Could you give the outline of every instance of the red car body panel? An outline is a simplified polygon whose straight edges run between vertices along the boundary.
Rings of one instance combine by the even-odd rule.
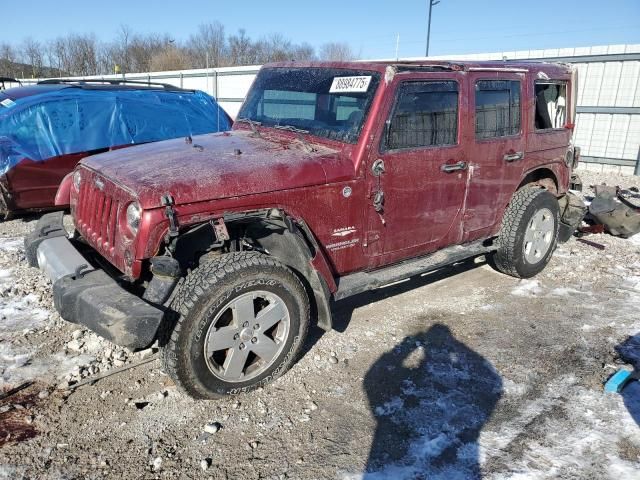
[[[6,184],[11,196],[12,209],[19,210],[31,210],[49,208],[53,206],[57,190],[63,178],[74,169],[78,162],[91,153],[84,152],[50,158],[46,162],[24,159],[6,173]]]
[[[327,146],[323,146],[313,153],[306,152],[301,142],[280,137],[257,137],[246,131],[239,130],[229,133],[195,136],[191,145],[183,139],[176,139],[91,157],[82,163],[85,167],[100,171],[102,175],[115,179],[124,187],[134,190],[143,209],[161,207],[161,195],[171,193],[179,204],[198,202],[204,198],[213,199],[264,193],[285,188],[296,188],[329,183],[353,177],[353,163],[340,158],[337,151]],[[173,179],[170,186],[166,183],[167,178]]]
[[[448,71],[388,70],[389,63],[294,63],[273,64],[269,67],[316,67],[379,71],[383,76],[356,144],[339,143],[310,135],[303,136],[319,150],[309,154],[295,134],[259,127],[260,137],[247,124],[235,123],[233,132],[194,137],[192,145],[177,139],[87,158],[82,163],[83,184],[105,179],[104,193],[124,202],[116,213],[121,222],[126,202],[137,200],[144,210],[136,238],[123,232],[105,245],[100,233],[85,226],[88,214],[98,226],[101,210],[74,213],[80,231],[98,251],[123,272],[133,278],[140,277],[146,260],[158,252],[169,224],[159,198],[168,193],[175,199],[174,209],[181,229],[220,217],[226,213],[277,207],[308,226],[320,247],[313,262],[334,292],[335,278],[355,271],[373,269],[445,247],[495,235],[511,196],[530,171],[545,169],[554,173],[558,196],[567,191],[570,171],[563,161],[571,140],[570,128],[535,133],[533,86],[540,70],[549,78],[572,82],[571,67],[556,64],[487,62],[465,63]],[[458,141],[456,145],[385,153],[379,148],[397,87],[403,81],[445,79],[459,83]],[[521,80],[521,131],[514,136],[477,141],[474,126],[474,80],[496,78]],[[373,209],[372,196],[378,181],[382,182],[386,202],[383,216]],[[445,174],[440,166],[461,161],[468,162],[469,170]],[[371,166],[376,159],[384,159],[386,172],[380,180],[371,174]],[[524,160],[505,166],[504,155],[524,151]],[[71,190],[72,211],[86,192]],[[352,236],[341,236],[345,229],[352,230]],[[438,65],[442,62],[423,62],[419,65]]]

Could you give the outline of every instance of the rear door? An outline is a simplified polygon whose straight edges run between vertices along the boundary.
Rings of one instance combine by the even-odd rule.
[[[439,79],[424,75],[420,78],[397,81],[394,97],[388,109],[386,120],[370,162],[368,172],[372,204],[378,192],[383,194],[383,203],[377,212],[373,204],[369,209],[369,230],[382,237],[382,252],[386,258],[384,263],[435,250],[444,243],[454,243],[461,233],[460,227],[467,174],[465,151],[460,142],[460,93],[462,86],[457,74],[441,75]],[[383,172],[376,175],[376,165],[383,165]]]
[[[508,202],[522,175],[525,152],[525,138],[523,125],[522,102],[526,86],[524,74],[512,72],[480,72],[470,72],[468,85],[469,91],[470,114],[468,118],[469,135],[468,152],[470,168],[469,181],[464,220],[465,241],[483,237],[495,230],[503,208]]]

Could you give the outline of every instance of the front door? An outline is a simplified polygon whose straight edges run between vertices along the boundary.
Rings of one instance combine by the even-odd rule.
[[[443,78],[398,81],[394,102],[389,107],[387,121],[369,165],[368,171],[371,194],[369,213],[369,233],[379,238],[380,244],[374,251],[383,254],[380,264],[432,251],[446,244],[455,243],[461,236],[461,222],[467,176],[467,161],[464,148],[460,144],[459,120],[461,84],[456,73]]]
[[[523,74],[508,72],[486,72],[470,72],[468,87],[469,91],[470,113],[468,118],[469,140],[469,181],[464,220],[465,241],[481,238],[494,232],[497,224],[500,220],[499,215],[515,190],[522,174],[525,145],[521,99],[525,86]]]

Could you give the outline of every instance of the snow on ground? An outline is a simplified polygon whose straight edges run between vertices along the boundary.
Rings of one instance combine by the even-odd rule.
[[[7,252],[16,252],[23,247],[24,241],[22,237],[5,237],[0,239],[0,250]]]
[[[511,292],[512,295],[523,296],[535,296],[539,295],[542,291],[539,281],[534,279],[528,279],[524,280],[521,280],[516,288],[514,288]]]
[[[40,354],[38,342],[33,343],[28,340],[36,332],[46,332],[53,326],[55,314],[43,306],[38,295],[32,292],[28,293],[15,289],[20,282],[15,273],[15,267],[11,264],[23,247],[23,238],[0,238],[0,300],[0,390],[15,387],[23,382],[36,379],[54,382],[81,366],[87,365],[93,358],[87,355],[66,354],[62,351],[46,355]]]
[[[0,279],[0,387],[7,388],[29,379],[39,383],[26,394],[45,392],[47,398],[34,406],[16,396],[0,405],[0,415],[19,414],[33,423],[35,437],[24,440],[0,439],[0,479],[119,478],[193,478],[394,480],[459,479],[525,480],[534,479],[640,479],[640,383],[632,384],[620,395],[603,393],[602,383],[618,369],[640,364],[640,235],[627,241],[600,233],[589,238],[606,246],[604,252],[573,240],[559,247],[548,267],[534,279],[518,280],[497,273],[485,265],[435,272],[420,280],[339,302],[334,307],[336,330],[325,334],[314,333],[304,355],[289,372],[272,385],[251,394],[209,402],[194,401],[180,394],[155,362],[68,392],[64,385],[123,364],[136,357],[59,318],[51,305],[50,285],[38,271],[25,267],[21,237],[34,226],[18,220],[0,224]],[[215,421],[222,427],[214,435],[204,434],[203,427]],[[601,181],[585,178],[585,185]]]
[[[625,459],[615,452],[621,439],[631,439],[640,448],[640,383],[636,382],[625,391],[625,395],[608,394],[578,385],[575,377],[570,374],[562,375],[546,386],[540,394],[520,407],[516,416],[496,429],[482,427],[500,397],[522,397],[528,388],[498,374],[488,362],[477,359],[454,341],[428,350],[420,375],[422,386],[407,381],[400,395],[392,398],[375,409],[375,416],[387,418],[399,428],[409,428],[415,437],[401,461],[392,462],[367,473],[341,473],[342,480],[463,479],[476,478],[490,462],[506,457],[505,451],[517,442],[525,454],[508,462],[510,472],[486,476],[498,480],[549,480],[559,478],[580,478],[583,472],[593,467],[592,462],[599,461],[598,468],[606,472],[609,479],[640,479],[640,459]],[[640,332],[640,289],[638,294],[631,292],[623,304],[599,301],[596,306],[596,330],[606,324],[615,326],[619,333],[632,335]],[[557,287],[547,292],[539,280],[522,280],[510,293],[525,296],[591,294],[573,288]],[[622,284],[637,287],[638,278],[631,274]],[[523,441],[522,437],[529,428],[537,433]],[[443,451],[455,459],[443,462]],[[605,316],[614,312],[614,322]],[[595,452],[600,452],[599,460],[595,460]],[[560,407],[562,414],[555,413]]]

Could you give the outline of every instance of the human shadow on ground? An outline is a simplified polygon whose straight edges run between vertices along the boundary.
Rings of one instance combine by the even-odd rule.
[[[633,365],[635,372],[640,372],[640,333],[629,337],[614,348],[621,358]],[[640,426],[640,380],[634,380],[625,386],[621,392],[626,408],[638,426]]]
[[[364,379],[364,386],[371,409],[377,421],[377,425],[369,456],[364,480],[393,479],[472,479],[480,477],[478,438],[502,394],[502,381],[500,376],[488,361],[454,337],[450,329],[442,324],[435,324],[425,332],[404,338],[401,343],[382,355],[369,370]]]

